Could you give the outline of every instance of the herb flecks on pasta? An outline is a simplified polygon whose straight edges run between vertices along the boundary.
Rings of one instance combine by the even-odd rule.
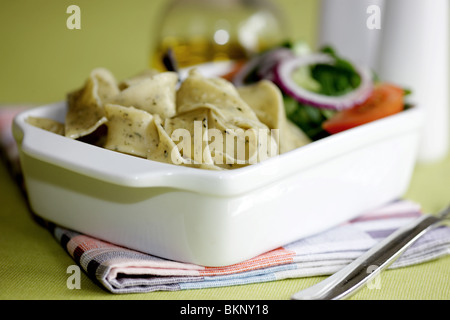
[[[304,133],[286,118],[281,91],[271,82],[266,80],[247,86],[237,88],[225,79],[204,77],[198,69],[192,69],[186,78],[179,84],[178,73],[147,70],[119,83],[108,69],[98,68],[91,72],[83,87],[68,94],[66,119],[64,125],[50,119],[29,118],[29,122],[34,125],[72,139],[93,143],[104,148],[138,157],[165,163],[215,170],[235,169],[257,163],[274,156],[300,147],[310,142]]]

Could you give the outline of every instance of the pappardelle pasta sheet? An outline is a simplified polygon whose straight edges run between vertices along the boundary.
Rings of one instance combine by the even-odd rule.
[[[67,99],[68,108],[64,124],[51,119],[29,118],[28,122],[34,125],[69,138],[92,143],[107,149],[151,160],[178,165],[215,170],[235,169],[257,163],[274,156],[300,147],[311,142],[306,135],[286,118],[281,91],[272,82],[265,80],[255,84],[238,88],[228,81],[220,77],[210,78],[203,75],[199,69],[193,68],[182,82],[176,72],[160,72],[153,70],[147,70],[121,82],[117,82],[113,74],[108,69],[98,68],[91,72],[83,87],[68,94]]]

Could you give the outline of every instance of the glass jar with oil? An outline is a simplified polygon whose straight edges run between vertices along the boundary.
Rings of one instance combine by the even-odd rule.
[[[156,40],[155,49],[151,55],[151,66],[164,71],[163,57],[170,50],[177,62],[177,66],[181,68],[208,62],[227,61],[236,61],[249,58],[253,54],[260,52],[284,41],[286,30],[285,22],[280,11],[273,2],[266,0],[172,0],[165,9],[157,27],[158,32]]]

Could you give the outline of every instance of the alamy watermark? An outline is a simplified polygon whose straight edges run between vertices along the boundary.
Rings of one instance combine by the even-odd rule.
[[[66,273],[71,275],[67,279],[66,284],[67,288],[71,290],[76,289],[81,289],[81,268],[77,265],[71,265],[66,268]],[[376,274],[374,278],[369,280],[366,285],[369,290],[381,290],[381,278],[380,274]],[[375,265],[370,265],[366,271],[368,275],[374,272],[379,268]]]
[[[66,284],[67,288],[71,290],[76,289],[81,289],[81,270],[79,266],[77,265],[71,265],[67,267],[66,272],[66,273],[71,275],[67,278]]]
[[[381,8],[377,5],[370,5],[369,7],[368,5],[366,12],[369,16],[366,21],[366,25],[368,29],[373,30],[377,30],[381,29]]]
[[[381,277],[379,273],[373,277],[373,278],[368,281],[366,285],[369,290],[373,290],[375,289],[380,290],[381,288]],[[371,265],[366,269],[367,274],[371,274],[377,270],[378,268],[379,267],[375,265]]]
[[[369,16],[366,21],[366,25],[368,29],[373,30],[377,30],[381,29],[381,10],[380,6],[376,5],[371,5],[367,7],[366,13],[370,15]],[[70,30],[81,29],[81,10],[79,6],[75,5],[69,5],[66,10],[66,13],[71,15],[66,19],[66,27]]]
[[[67,7],[66,12],[66,13],[71,15],[66,19],[66,27],[70,30],[79,29],[77,30],[81,29],[81,10],[79,6],[75,5],[71,5]]]

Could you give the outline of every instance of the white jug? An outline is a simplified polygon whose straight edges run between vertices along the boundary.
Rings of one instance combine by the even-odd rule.
[[[361,63],[372,67],[383,81],[391,82],[413,90],[410,99],[420,108],[424,108],[426,118],[418,158],[419,162],[434,162],[442,159],[447,155],[449,144],[449,56],[449,0],[322,0],[320,28],[318,44],[331,44],[344,56],[357,63]],[[372,20],[377,13],[380,17],[380,25],[374,24]]]

